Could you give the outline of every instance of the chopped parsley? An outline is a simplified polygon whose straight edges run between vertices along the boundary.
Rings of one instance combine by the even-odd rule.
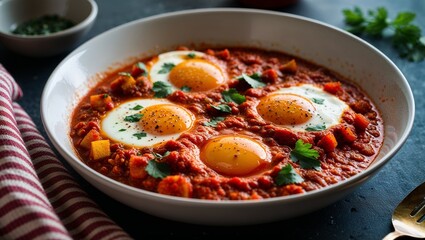
[[[385,35],[391,39],[393,47],[398,51],[400,57],[416,62],[421,61],[425,59],[425,36],[422,36],[421,29],[416,25],[412,23],[416,16],[416,14],[411,12],[399,12],[395,18],[391,19],[388,15],[387,9],[383,7],[379,7],[374,10],[369,10],[366,15],[357,5],[354,9],[343,9],[343,13],[347,27],[347,31],[357,35],[366,35],[377,38],[381,38]]]
[[[161,67],[161,69],[157,72],[160,74],[165,74],[170,72],[175,66],[175,64],[171,63],[164,63]]]
[[[154,96],[157,98],[162,98],[166,97],[173,92],[172,87],[169,83],[161,81],[158,81],[153,83],[153,87],[152,90],[153,90],[155,94]]]
[[[246,98],[246,97],[240,94],[236,89],[232,88],[230,89],[221,93],[223,98],[225,102],[234,102],[238,104],[245,102]]]
[[[147,165],[145,169],[149,175],[155,178],[161,178],[161,179],[169,175],[170,175],[170,168],[168,164],[164,162],[159,162],[154,159],[150,160],[149,160]]]
[[[22,35],[34,36],[35,35],[46,35],[61,31],[70,28],[76,24],[70,20],[54,14],[55,15],[44,15],[19,24],[12,32],[13,34]]]
[[[137,105],[134,107],[129,109],[132,110],[139,110],[143,109],[143,106],[139,105]]]
[[[126,131],[126,129],[119,129],[119,133],[120,132]]]
[[[212,105],[210,106],[217,110],[224,113],[231,113],[232,110],[231,107],[226,104],[221,104],[217,105]]]
[[[266,86],[266,84],[265,83],[261,81],[261,74],[259,73],[255,73],[251,75],[248,75],[244,73],[236,79],[241,80],[243,80],[249,85],[253,88],[257,88]]]
[[[212,127],[216,127],[219,122],[224,121],[225,118],[223,117],[216,117],[212,118],[209,122],[204,122],[203,125],[205,126]]]
[[[311,99],[314,103],[322,105],[324,103],[325,99],[319,98],[313,98]]]
[[[294,169],[291,164],[288,163],[286,166],[282,167],[275,178],[275,181],[278,186],[281,186],[287,184],[296,183],[300,183],[304,181],[304,180]]]
[[[192,52],[187,54],[188,57],[193,59],[194,58],[196,57],[196,54]]]
[[[321,170],[320,163],[319,159],[318,161],[319,154],[317,150],[311,149],[312,145],[312,144],[308,143],[304,143],[301,139],[298,139],[295,145],[295,148],[291,151],[290,156],[292,161],[295,162],[299,162],[299,163],[302,168],[309,169]]]
[[[138,122],[143,116],[143,114],[137,113],[136,114],[130,115],[125,117],[124,120],[124,121],[131,122]]]
[[[147,76],[148,72],[148,71],[145,64],[141,62],[137,62],[136,65],[138,68],[142,70],[142,71],[141,75],[143,76]]]
[[[187,86],[182,86],[181,89],[183,92],[190,92],[191,90],[191,88]]]
[[[147,133],[143,132],[139,132],[141,133],[136,133],[132,135],[134,136],[139,140],[142,138],[147,136]]]
[[[308,131],[319,131],[324,130],[326,129],[326,125],[322,124],[322,125],[311,126],[306,128],[305,130]]]

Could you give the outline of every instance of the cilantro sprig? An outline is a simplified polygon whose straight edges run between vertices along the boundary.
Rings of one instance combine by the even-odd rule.
[[[296,183],[300,183],[304,181],[304,180],[294,169],[291,164],[288,164],[283,167],[282,167],[275,178],[275,183],[279,186],[281,186],[287,184]]]
[[[236,78],[239,80],[243,80],[249,85],[253,88],[258,88],[266,86],[266,85],[261,79],[261,74],[259,73],[255,73],[251,75],[248,75],[244,73],[240,76]]]
[[[212,118],[209,122],[204,122],[203,125],[206,126],[212,127],[216,127],[218,123],[224,121],[225,118],[223,117],[216,117]]]
[[[153,90],[155,94],[153,95],[157,98],[162,98],[166,97],[173,92],[172,87],[169,83],[161,81],[156,81],[158,82],[154,82],[153,85],[152,90]]]
[[[302,168],[309,169],[321,170],[320,163],[319,159],[318,161],[319,154],[317,150],[311,149],[312,145],[312,144],[308,143],[304,143],[301,139],[298,139],[295,145],[295,148],[291,151],[290,156],[292,161],[295,162],[299,162],[299,163]]]
[[[161,67],[161,69],[157,72],[160,74],[165,74],[171,71],[176,65],[172,63],[164,63]]]
[[[232,88],[230,89],[221,93],[224,101],[227,102],[234,102],[238,104],[245,102],[246,98],[246,97],[240,94],[236,89]]]
[[[171,170],[169,165],[165,162],[159,162],[161,159],[169,155],[168,151],[162,155],[158,153],[153,153],[154,157],[153,159],[149,160],[147,165],[145,169],[149,175],[155,178],[165,178],[165,177],[170,175],[171,174]]]
[[[357,35],[365,35],[373,37],[382,37],[385,35],[390,38],[394,47],[402,58],[406,58],[410,61],[417,62],[421,61],[425,59],[425,36],[423,36],[420,28],[412,22],[416,19],[416,14],[408,11],[400,12],[392,19],[389,17],[387,9],[383,7],[379,7],[374,10],[369,10],[365,14],[363,10],[356,6],[354,9],[343,9],[344,20],[347,26],[347,30]]]
[[[131,122],[136,122],[140,121],[140,120],[143,116],[143,114],[137,113],[136,114],[130,115],[124,117],[124,121]]]

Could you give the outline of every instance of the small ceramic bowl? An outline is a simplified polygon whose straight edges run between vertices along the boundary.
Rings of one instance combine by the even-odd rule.
[[[0,2],[0,42],[6,47],[13,51],[22,55],[34,57],[44,57],[59,54],[71,49],[89,30],[92,26],[98,13],[98,7],[94,0],[4,0]],[[72,27],[59,31],[44,35],[18,35],[11,32],[19,25],[30,20],[37,19],[47,15],[55,15],[71,21],[75,24]]]

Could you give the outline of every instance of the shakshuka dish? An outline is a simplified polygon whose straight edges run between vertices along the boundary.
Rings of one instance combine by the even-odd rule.
[[[221,48],[193,49],[186,47],[180,47],[174,50],[138,60],[102,78],[77,105],[72,116],[70,136],[76,151],[83,162],[93,169],[110,178],[125,184],[152,192],[188,198],[219,200],[242,200],[270,198],[303,193],[332,185],[359,173],[366,169],[376,157],[383,143],[383,121],[376,106],[362,89],[348,80],[324,67],[284,53],[255,48]]]

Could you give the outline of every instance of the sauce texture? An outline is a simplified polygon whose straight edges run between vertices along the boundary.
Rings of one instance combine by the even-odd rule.
[[[181,197],[218,200],[244,200],[270,198],[302,193],[326,187],[349,178],[365,170],[377,156],[384,140],[383,121],[376,106],[362,89],[330,70],[285,53],[254,48],[214,48],[198,50],[181,47],[163,55],[141,59],[106,76],[81,100],[73,112],[70,135],[77,154],[84,163],[107,177],[131,186],[153,192]]]

